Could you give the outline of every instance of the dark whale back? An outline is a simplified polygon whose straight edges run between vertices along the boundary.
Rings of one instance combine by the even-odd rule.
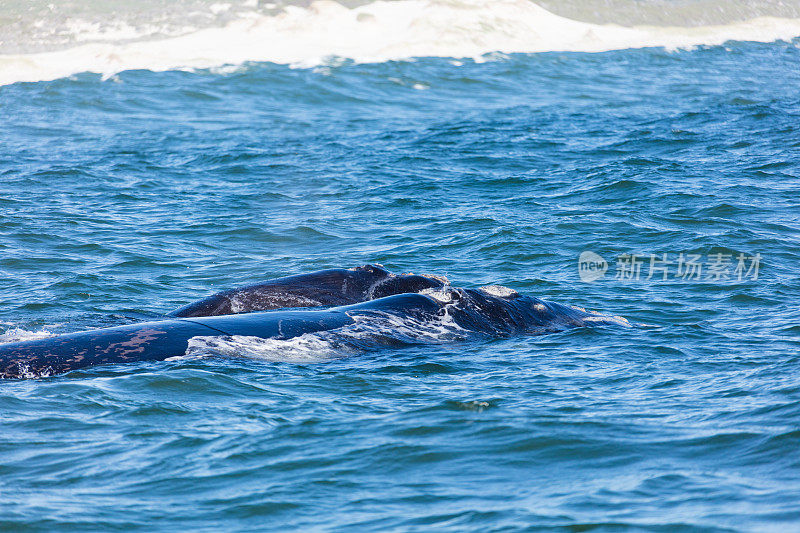
[[[182,317],[214,316],[245,313],[285,308],[329,306],[345,305],[366,300],[365,296],[372,287],[391,276],[387,270],[377,265],[367,265],[349,269],[329,269],[310,273],[284,277],[220,292],[182,307],[170,313],[169,316]]]
[[[434,299],[418,294],[402,294],[357,304],[326,309],[299,309],[191,318],[178,318],[92,330],[0,345],[0,378],[19,378],[48,376],[95,365],[103,364],[162,360],[186,354],[190,339],[199,336],[229,336],[238,335],[265,338],[289,339],[308,333],[330,330],[354,323],[351,314],[378,312],[395,313],[424,319],[434,317],[442,309]]]
[[[426,289],[438,288],[442,287],[446,284],[442,279],[435,277],[410,274],[404,274],[400,275],[393,275],[383,280],[374,286],[370,294],[368,293],[369,299],[375,299],[397,294],[410,293],[418,293]]]
[[[48,376],[99,364],[132,362],[150,360],[162,360],[185,352],[188,340],[194,336],[218,334],[213,330],[203,325],[181,320],[167,320],[155,322],[142,323],[67,334],[35,340],[9,343],[0,345],[0,378],[22,378]]]
[[[280,278],[220,292],[175,310],[167,315],[175,317],[195,317],[228,315],[288,308],[348,305],[397,294],[416,293],[424,289],[444,286],[444,282],[440,278],[410,274],[394,275],[380,265],[366,265],[348,269],[331,269]]]

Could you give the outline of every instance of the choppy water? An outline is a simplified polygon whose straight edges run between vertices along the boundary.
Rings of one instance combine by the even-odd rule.
[[[737,42],[670,51],[660,48],[480,55],[479,60],[447,57],[368,63],[329,59],[305,68],[261,61],[214,69],[77,73],[68,78],[0,86],[0,339],[5,341],[151,318],[216,290],[292,273],[378,261],[394,270],[446,274],[456,286],[500,284],[537,296],[625,316],[639,327],[583,329],[537,337],[438,343],[333,354],[323,341],[280,346],[207,346],[204,356],[157,363],[98,367],[48,379],[0,382],[0,530],[197,529],[276,530],[306,528],[353,530],[786,531],[800,527],[800,328],[797,317],[800,288],[800,128],[800,49],[795,41]],[[671,260],[700,254],[704,270],[699,277],[657,273],[648,280],[651,253]],[[581,282],[577,257],[590,250],[609,262],[604,279]],[[643,257],[639,279],[618,280],[624,253]],[[729,258],[728,279],[708,278],[717,253]],[[740,253],[748,268],[759,253],[759,274],[735,271]],[[6,55],[3,80],[15,77]]]

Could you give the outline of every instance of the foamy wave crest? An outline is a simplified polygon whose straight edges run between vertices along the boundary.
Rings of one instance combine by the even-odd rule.
[[[55,335],[45,328],[37,331],[30,331],[19,327],[11,326],[2,333],[0,333],[0,344],[33,340],[49,337]]]
[[[293,362],[317,362],[346,356],[387,346],[402,346],[412,344],[438,344],[467,338],[467,332],[456,324],[445,308],[442,315],[429,320],[374,311],[351,315],[354,323],[337,329],[304,334],[290,339],[269,339],[247,336],[200,336],[190,339],[186,356],[219,355],[229,357],[245,357],[270,361]]]
[[[129,32],[123,32],[127,42],[93,43],[58,51],[0,56],[0,84],[54,79],[85,71],[109,75],[129,69],[161,70],[211,68],[253,61],[269,61],[303,67],[322,64],[334,57],[350,58],[358,62],[378,62],[428,56],[483,59],[490,52],[509,53],[555,51],[575,51],[596,52],[617,49],[658,46],[671,49],[701,45],[717,45],[733,39],[767,42],[800,36],[800,19],[765,17],[719,26],[688,27],[622,26],[580,22],[555,15],[526,0],[420,0],[378,1],[354,9],[326,0],[318,0],[306,8],[290,6],[280,13],[272,15],[255,11],[243,12],[225,26],[202,29],[178,37],[130,42]]]

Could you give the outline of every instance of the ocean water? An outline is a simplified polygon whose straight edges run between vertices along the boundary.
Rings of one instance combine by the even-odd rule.
[[[324,268],[380,263],[395,271],[443,274],[456,286],[503,285],[535,296],[623,316],[635,327],[586,328],[540,336],[456,341],[402,324],[405,345],[342,350],[322,334],[293,341],[198,343],[184,359],[97,367],[50,378],[0,381],[0,529],[19,531],[173,530],[490,531],[790,531],[800,529],[800,275],[800,10],[789,2],[492,2],[442,1],[274,3],[183,0],[170,2],[3,2],[0,15],[0,341],[7,342],[150,319],[223,288]]]

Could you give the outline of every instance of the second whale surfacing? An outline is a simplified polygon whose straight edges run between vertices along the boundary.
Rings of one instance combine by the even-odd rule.
[[[291,339],[304,335],[338,330],[375,317],[389,317],[425,325],[446,323],[463,334],[459,337],[480,336],[502,337],[524,334],[538,334],[591,325],[629,325],[625,319],[596,313],[523,295],[506,288],[459,289],[449,287],[445,279],[436,276],[396,275],[379,266],[367,265],[353,269],[335,269],[277,279],[216,294],[170,313],[167,319],[54,336],[41,339],[0,345],[0,378],[20,378],[49,376],[100,364],[162,360],[185,355],[193,338],[245,336],[261,339]],[[391,337],[391,331],[382,331],[379,335]]]
[[[348,305],[396,294],[420,292],[425,289],[443,287],[447,281],[437,276],[422,276],[411,274],[394,275],[380,265],[366,265],[348,269],[330,269],[269,280],[264,282],[223,291],[189,304],[170,313],[169,316],[182,317],[213,316],[286,308]]]

